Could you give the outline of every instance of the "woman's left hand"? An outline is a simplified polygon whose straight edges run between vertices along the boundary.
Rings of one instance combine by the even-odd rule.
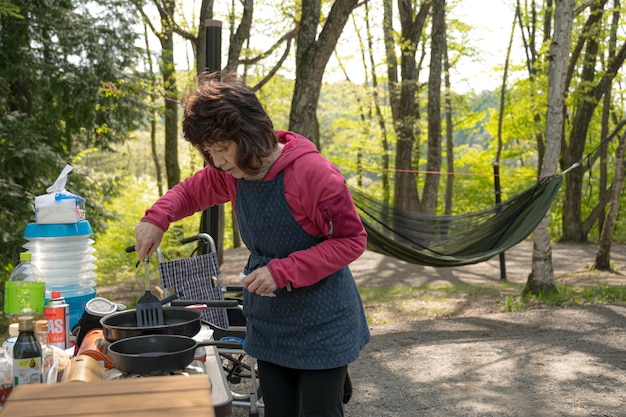
[[[266,267],[262,267],[255,270],[242,279],[242,284],[249,292],[261,295],[268,295],[273,293],[278,288],[268,268]]]

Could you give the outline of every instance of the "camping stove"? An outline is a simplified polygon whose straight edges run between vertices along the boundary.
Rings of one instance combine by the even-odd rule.
[[[208,374],[204,363],[198,360],[194,360],[192,363],[183,369],[170,372],[155,372],[144,374],[130,373],[124,372],[114,368],[110,369],[105,372],[105,379],[110,380],[140,378],[145,377],[175,375],[182,375],[186,376],[198,374]]]

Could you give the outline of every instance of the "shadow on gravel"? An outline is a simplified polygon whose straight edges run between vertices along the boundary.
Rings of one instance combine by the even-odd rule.
[[[590,306],[576,309],[540,310],[526,312],[408,323],[395,330],[386,329],[384,325],[374,329],[372,339],[358,360],[350,366],[354,387],[353,400],[346,406],[346,416],[385,416],[404,417],[427,416],[626,416],[626,308],[618,306]]]

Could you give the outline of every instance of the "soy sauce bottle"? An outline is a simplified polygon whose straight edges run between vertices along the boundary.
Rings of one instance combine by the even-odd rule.
[[[19,335],[15,343],[13,350],[13,363],[12,370],[14,386],[35,383],[42,383],[42,353],[41,346],[34,332],[34,316],[21,316],[18,318],[19,328]]]

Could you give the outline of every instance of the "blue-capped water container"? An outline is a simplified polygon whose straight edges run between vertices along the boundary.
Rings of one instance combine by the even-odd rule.
[[[60,224],[46,224],[28,223],[23,236],[28,241],[22,246],[33,255],[31,262],[41,271],[45,282],[45,293],[46,303],[51,297],[52,291],[59,291],[69,305],[70,313],[70,329],[74,326],[83,314],[86,303],[96,295],[95,282],[96,275],[94,271],[97,267],[94,262],[97,258],[92,254],[96,251],[92,246],[94,242],[91,238],[93,232],[88,220],[82,220],[76,223]]]

